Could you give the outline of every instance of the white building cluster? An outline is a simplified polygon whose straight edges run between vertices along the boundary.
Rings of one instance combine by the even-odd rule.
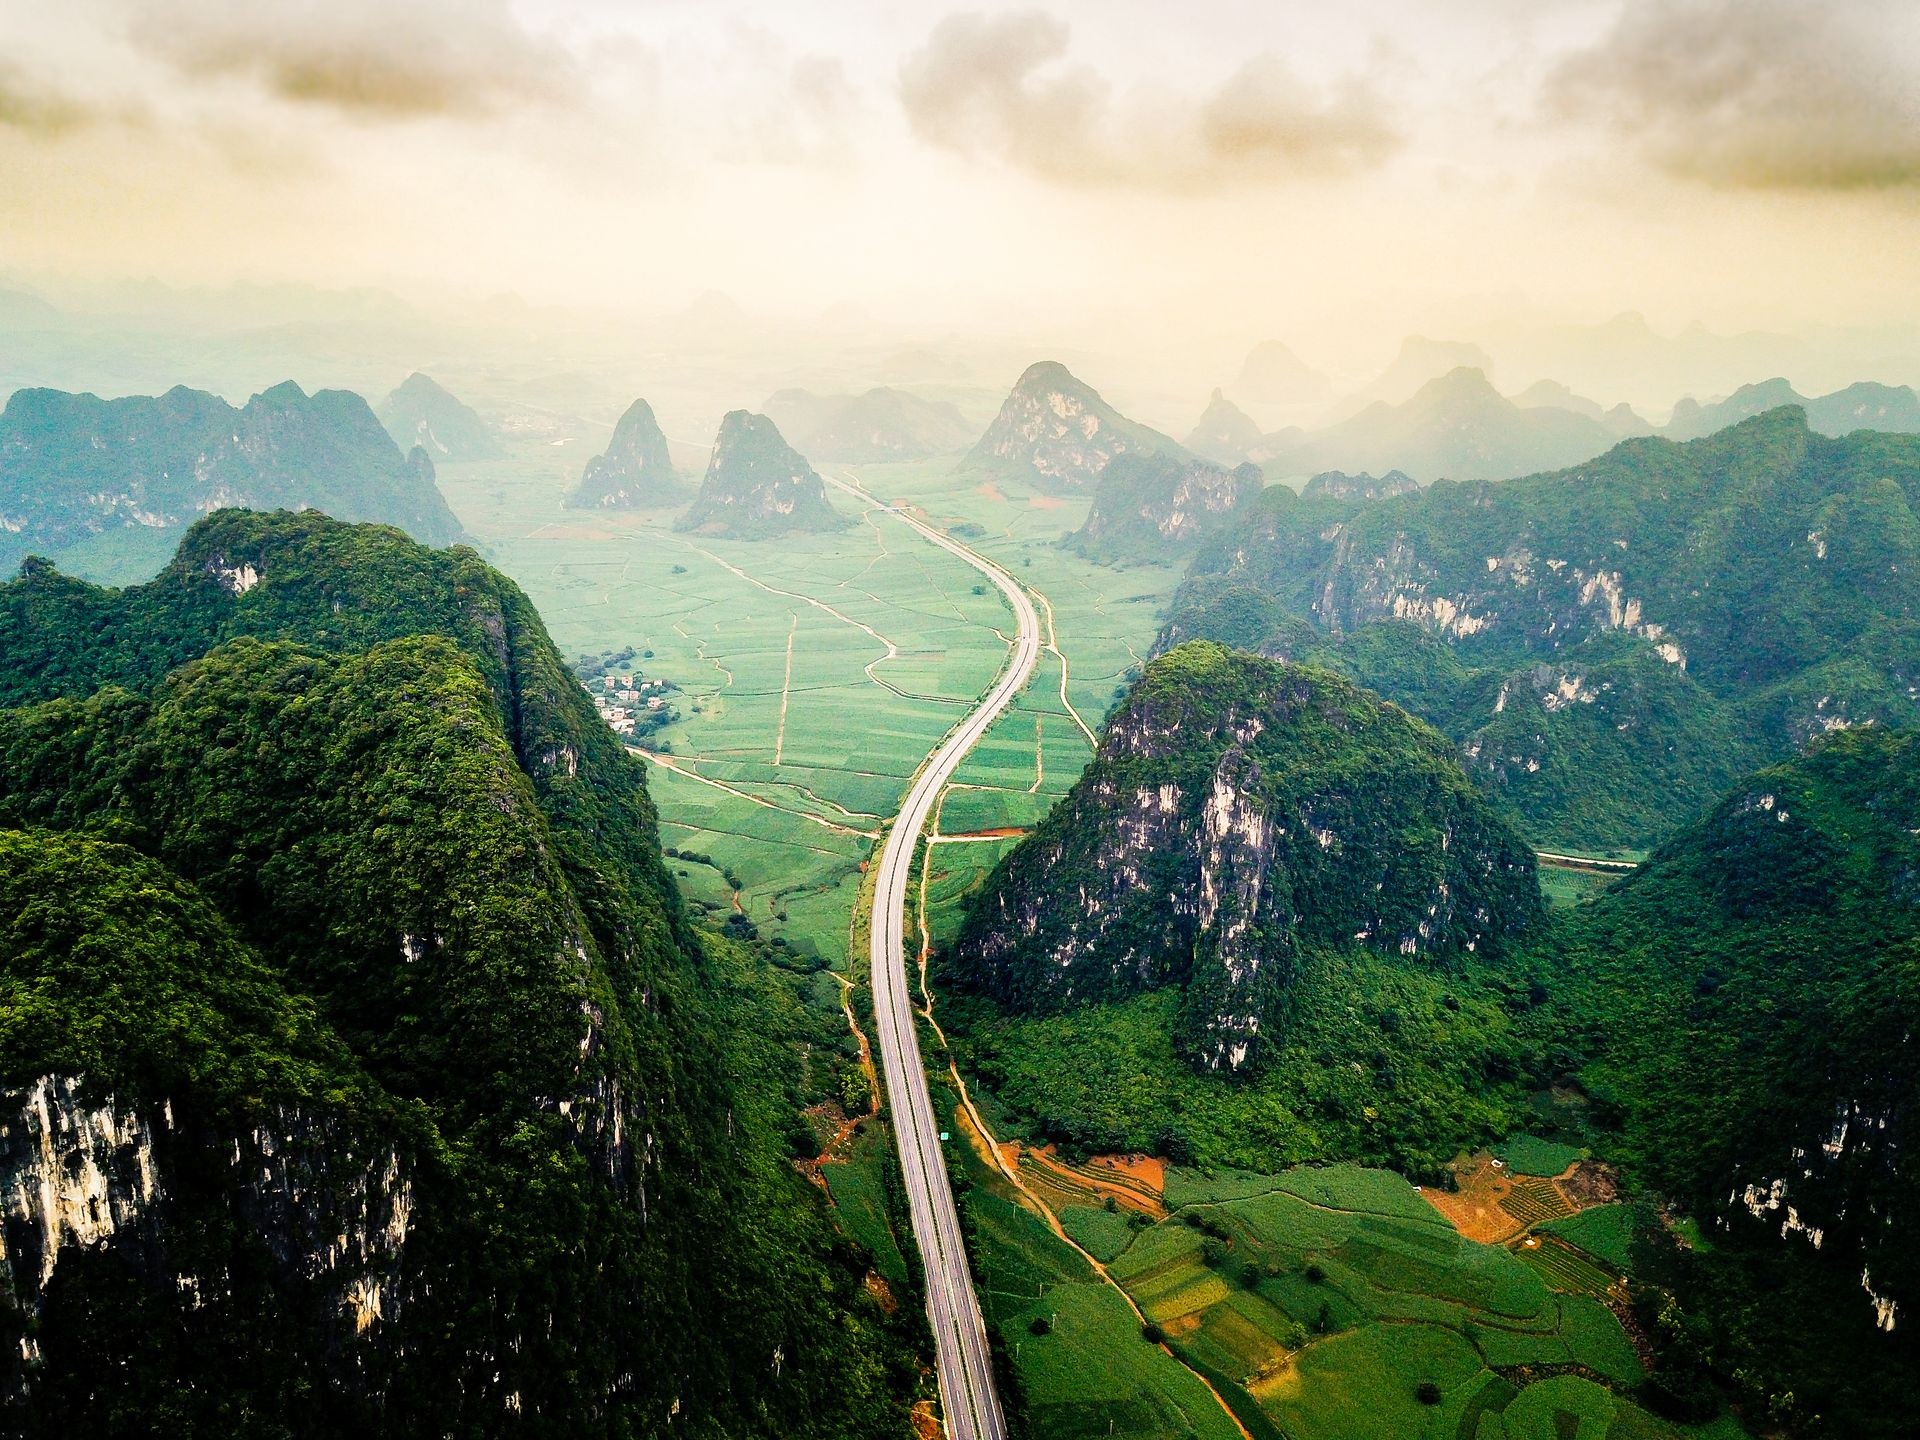
[[[666,705],[667,682],[657,679],[638,679],[632,674],[602,676],[597,683],[587,682],[587,688],[597,713],[618,735],[629,736],[635,733],[637,715],[642,706],[647,711],[659,711]]]

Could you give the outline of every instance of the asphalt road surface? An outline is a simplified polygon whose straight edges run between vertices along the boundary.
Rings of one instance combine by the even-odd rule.
[[[951,732],[920,771],[882,848],[871,930],[871,985],[888,1103],[898,1144],[914,1233],[921,1254],[945,1426],[950,1440],[1003,1440],[1008,1431],[994,1385],[985,1330],[966,1257],[915,1030],[905,944],[907,898],[915,848],[941,792],[968,753],[1032,675],[1041,649],[1037,610],[1019,584],[999,566],[899,508],[883,507],[935,544],[982,572],[1009,601],[1017,621],[1017,634],[1005,669],[975,709]],[[873,501],[856,487],[834,480],[836,487]]]

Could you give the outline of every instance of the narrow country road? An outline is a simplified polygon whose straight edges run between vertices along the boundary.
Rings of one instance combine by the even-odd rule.
[[[1017,619],[1017,635],[1004,670],[976,708],[951,732],[920,771],[882,848],[871,924],[870,967],[873,1002],[889,1110],[896,1133],[914,1233],[922,1258],[945,1427],[950,1440],[1004,1440],[1007,1425],[995,1390],[984,1324],[970,1274],[914,1025],[905,949],[906,904],[914,851],[941,792],[968,753],[1032,675],[1041,649],[1037,611],[1020,585],[1002,568],[897,507],[880,506],[932,542],[986,575],[1007,599]],[[870,504],[880,504],[859,487],[834,479],[834,485]]]

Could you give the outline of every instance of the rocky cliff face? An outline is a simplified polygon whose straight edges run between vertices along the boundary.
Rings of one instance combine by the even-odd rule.
[[[497,458],[502,450],[480,415],[425,374],[415,371],[382,402],[377,414],[395,442],[404,447],[418,446],[443,461],[462,462]]]
[[[997,416],[968,455],[969,467],[1005,472],[1046,487],[1079,490],[1092,488],[1114,458],[1122,454],[1185,454],[1174,440],[1123,416],[1090,387],[1057,362],[1040,362],[1030,367],[1016,383]]]
[[[1112,718],[1093,765],[1036,831],[997,867],[955,945],[957,977],[1018,1009],[1051,1010],[1173,984],[1184,989],[1181,1048],[1201,1068],[1231,1072],[1257,1065],[1262,1047],[1284,1044],[1283,1003],[1298,946],[1363,944],[1420,962],[1494,948],[1532,920],[1539,905],[1532,855],[1473,792],[1442,737],[1336,676],[1200,644],[1179,647],[1154,661]]]
[[[237,1214],[246,1233],[263,1247],[284,1285],[314,1289],[320,1297],[327,1334],[317,1349],[333,1349],[399,1320],[404,1297],[403,1267],[414,1202],[412,1182],[396,1148],[376,1144],[364,1155],[344,1118],[280,1105],[249,1126],[211,1128],[202,1123],[177,1124],[171,1100],[146,1106],[124,1105],[112,1093],[95,1099],[82,1076],[45,1075],[16,1095],[0,1097],[0,1281],[27,1330],[19,1345],[26,1391],[42,1354],[38,1333],[42,1310],[64,1262],[81,1252],[108,1253],[138,1273],[159,1277],[193,1309],[218,1300],[211,1291],[228,1278],[197,1265],[189,1237],[211,1186]]]
[[[445,545],[460,537],[460,527],[434,483],[432,467],[403,456],[359,396],[327,390],[309,396],[289,382],[255,396],[239,410],[210,394],[177,388],[163,396],[108,400],[47,390],[20,390],[0,418],[0,564],[10,565],[29,552],[54,553],[104,532],[130,528],[178,530],[218,508],[319,509],[343,519],[394,523],[428,544]]]
[[[1587,467],[1493,485],[1447,485],[1423,490],[1415,502],[1368,510],[1292,505],[1270,490],[1265,505],[1196,559],[1193,574],[1240,580],[1271,593],[1336,637],[1382,619],[1409,620],[1452,641],[1475,640],[1519,653],[1557,651],[1596,635],[1623,633],[1645,639],[1668,662],[1723,683],[1774,680],[1863,634],[1872,619],[1920,614],[1897,551],[1920,543],[1912,506],[1920,497],[1920,450],[1910,438],[1865,436],[1834,442],[1811,434],[1800,412],[1783,409],[1684,447],[1652,439],[1629,441]],[[1784,608],[1806,613],[1814,630],[1802,638],[1774,623]]]
[[[565,502],[573,508],[646,508],[678,503],[683,496],[664,435],[648,402],[637,398],[618,421],[606,452],[588,461],[579,484]]]
[[[1379,477],[1364,473],[1353,474],[1337,471],[1322,472],[1311,477],[1301,491],[1303,498],[1366,502],[1388,499],[1418,491],[1420,484],[1402,471],[1392,470]]]
[[[1264,481],[1259,467],[1249,464],[1230,470],[1206,461],[1155,454],[1116,456],[1101,476],[1088,517],[1072,538],[1080,552],[1099,559],[1164,555],[1196,543],[1220,529],[1261,491]]]
[[[771,419],[744,411],[732,411],[723,419],[703,483],[692,505],[676,524],[678,530],[756,540],[790,533],[839,529],[847,523],[826,499],[824,482],[801,455],[788,445]]]
[[[1781,409],[1686,445],[1642,437],[1574,470],[1493,483],[1438,484],[1381,504],[1271,486],[1197,553],[1158,643],[1161,649],[1198,636],[1336,667],[1434,723],[1460,743],[1469,772],[1518,808],[1541,844],[1644,846],[1690,820],[1741,773],[1852,725],[1910,725],[1920,718],[1920,445],[1912,437],[1864,433],[1837,440],[1811,433],[1799,411]]]

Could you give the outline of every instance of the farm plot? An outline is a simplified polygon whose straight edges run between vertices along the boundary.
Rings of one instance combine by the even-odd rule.
[[[1082,1257],[1014,1199],[1003,1178],[970,1146],[956,1146],[947,1156],[960,1175],[984,1317],[1004,1345],[1020,1383],[1035,1440],[1089,1440],[1110,1435],[1138,1440],[1241,1440],[1240,1431],[1199,1379],[1159,1346],[1143,1338],[1140,1322],[1118,1289],[1096,1277]],[[1096,1209],[1080,1219],[1097,1226],[1118,1218]]]
[[[1274,1176],[1170,1170],[1164,1186],[1171,1217],[1134,1235],[1107,1266],[1182,1357],[1252,1399],[1272,1426],[1295,1440],[1353,1440],[1408,1436],[1495,1440],[1538,1433],[1538,1426],[1609,1424],[1616,1413],[1653,1423],[1607,1387],[1631,1388],[1644,1377],[1634,1350],[1613,1312],[1597,1297],[1615,1278],[1599,1261],[1557,1240],[1539,1241],[1524,1253],[1463,1238],[1402,1177],[1349,1165],[1300,1168]],[[1574,1386],[1538,1378],[1540,1367],[1590,1376]],[[1549,1382],[1555,1387],[1516,1410],[1513,1403]],[[1690,1432],[1659,1427],[1648,1435],[1677,1436]]]
[[[1572,1206],[1550,1180],[1532,1176],[1520,1175],[1513,1178],[1510,1190],[1498,1201],[1501,1208],[1522,1225],[1531,1226],[1572,1214]]]
[[[1630,1250],[1637,1222],[1635,1207],[1625,1204],[1607,1204],[1586,1209],[1575,1215],[1551,1221],[1540,1227],[1543,1234],[1550,1235],[1588,1254],[1618,1274],[1626,1274],[1631,1267]]]

